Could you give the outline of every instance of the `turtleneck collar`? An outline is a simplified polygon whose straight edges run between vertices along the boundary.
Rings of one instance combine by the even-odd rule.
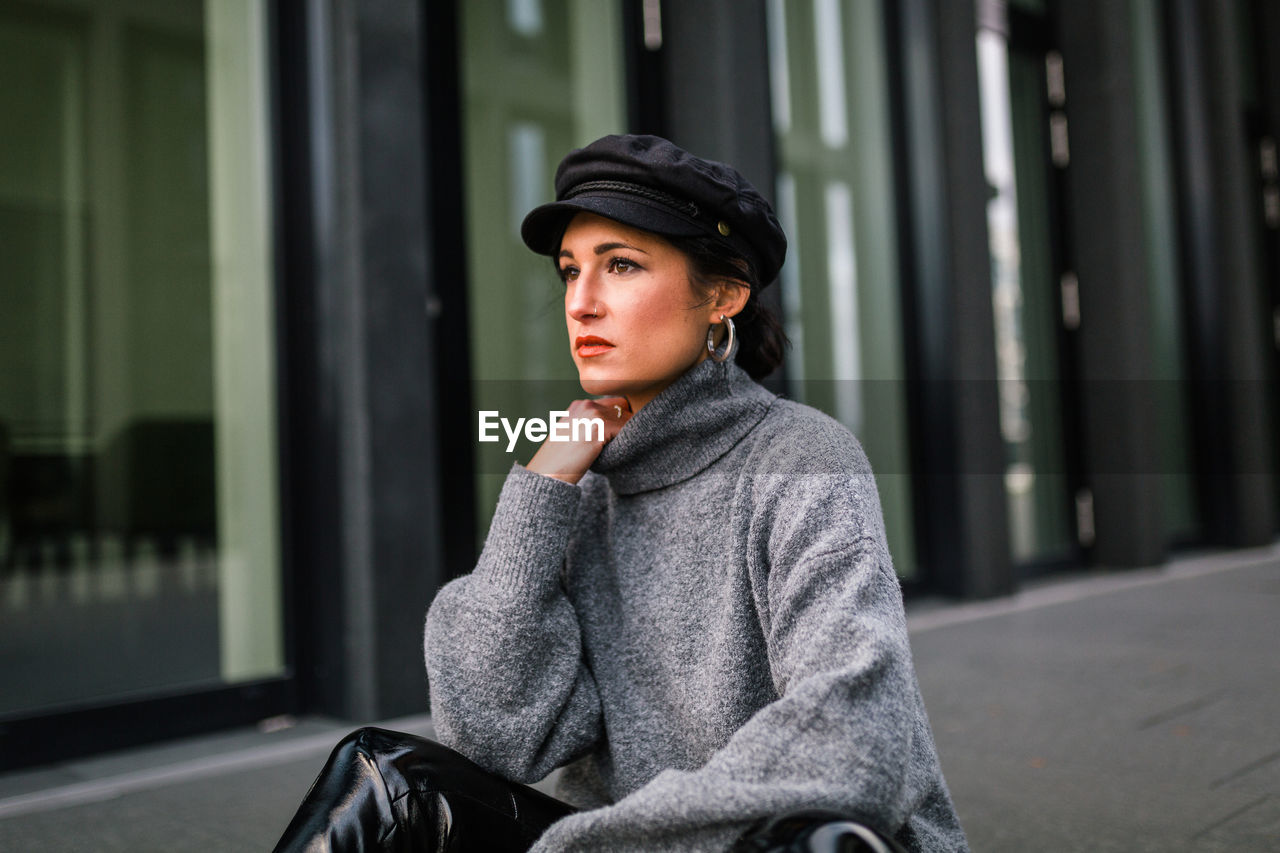
[[[705,359],[674,381],[630,419],[602,451],[590,470],[606,477],[615,494],[628,495],[669,486],[695,476],[730,450],[764,417],[776,396],[756,383],[736,364]]]

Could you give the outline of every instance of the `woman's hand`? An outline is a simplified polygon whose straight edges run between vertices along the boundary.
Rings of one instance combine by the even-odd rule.
[[[633,414],[625,397],[618,396],[587,400],[575,400],[568,408],[570,422],[582,419],[600,418],[604,424],[603,440],[598,439],[598,429],[580,429],[577,434],[588,440],[570,441],[544,441],[527,466],[529,470],[574,484],[578,482],[598,456],[606,443],[611,440]]]

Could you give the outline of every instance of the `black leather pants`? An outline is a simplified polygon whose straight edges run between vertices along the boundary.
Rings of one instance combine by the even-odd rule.
[[[369,727],[357,730],[338,743],[274,850],[278,853],[338,853],[374,851],[389,853],[502,853],[527,850],[551,823],[575,811],[572,807],[531,788],[502,780],[445,746],[413,735]],[[902,846],[839,813],[804,810],[757,823],[733,846],[733,853],[901,853]]]
[[[574,811],[572,807],[526,786],[506,782],[438,743],[411,735],[369,727],[355,731],[337,745],[275,848],[276,853],[338,853],[342,851],[385,851],[389,853],[449,853],[526,851],[552,822]]]

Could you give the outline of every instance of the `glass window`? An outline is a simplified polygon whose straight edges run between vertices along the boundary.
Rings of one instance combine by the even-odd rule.
[[[124,0],[0,4],[0,238],[6,258],[0,272],[0,567],[0,715],[22,715],[71,703],[96,703],[280,675],[284,669],[278,545],[265,38],[261,0],[130,2]]]
[[[550,260],[530,253],[519,237],[519,225],[530,208],[553,199],[552,175],[564,153],[609,133],[623,133],[626,113],[621,8],[619,0],[482,0],[461,5],[464,133],[473,399],[476,410],[543,418],[582,395],[567,345],[560,284]],[[477,528],[483,538],[504,478],[514,459],[527,462],[536,448],[522,441],[514,453],[506,452],[506,441],[477,444]]]
[[[1018,564],[1045,563],[1071,557],[1077,544],[1070,519],[1075,503],[1067,473],[1057,300],[1061,297],[1054,262],[1050,219],[1051,165],[1048,154],[1044,52],[1011,50],[1003,35],[985,28],[976,35],[985,172],[992,193],[987,207],[992,273],[992,289],[1001,432],[1006,450],[1005,482],[1012,554]]]
[[[769,1],[767,6],[773,114],[779,155],[778,211],[791,243],[781,277],[784,322],[793,345],[786,364],[792,395],[839,418],[861,440],[876,473],[891,551],[900,576],[913,577],[915,568],[897,245],[884,28],[880,4],[833,0]]]

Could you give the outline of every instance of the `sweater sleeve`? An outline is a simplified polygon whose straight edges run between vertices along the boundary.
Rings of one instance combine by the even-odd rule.
[[[580,496],[579,487],[514,466],[505,483],[476,570],[443,586],[428,611],[425,632],[425,652],[433,720],[439,739],[491,771],[524,783],[538,781],[556,767],[582,755],[600,736],[600,707],[596,686],[583,661],[579,621],[561,586],[561,567]]]
[[[890,835],[897,834],[917,809],[938,813],[907,832],[913,849],[964,850],[964,841],[945,793],[911,660],[899,585],[889,559],[874,481],[862,452],[848,435],[849,446],[820,454],[800,470],[774,467],[775,474],[748,484],[747,531],[743,543],[768,651],[770,672],[779,698],[761,709],[697,770],[664,770],[646,785],[611,806],[563,818],[540,839],[535,851],[641,850],[724,851],[754,820],[808,807],[841,810]]]

